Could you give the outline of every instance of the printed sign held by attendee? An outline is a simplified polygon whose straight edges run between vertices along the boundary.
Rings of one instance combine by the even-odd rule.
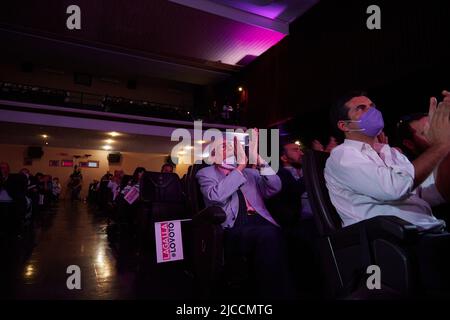
[[[184,260],[183,251],[182,237],[181,226],[181,220],[174,220],[172,221],[155,222],[155,235],[156,245],[157,259],[157,263],[167,262],[179,260]]]

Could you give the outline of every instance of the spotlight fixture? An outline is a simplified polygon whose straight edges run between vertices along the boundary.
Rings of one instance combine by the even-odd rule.
[[[243,87],[241,86],[239,86],[238,89],[239,92],[242,92],[243,91]]]

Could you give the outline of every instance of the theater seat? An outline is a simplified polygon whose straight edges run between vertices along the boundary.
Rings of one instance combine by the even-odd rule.
[[[205,208],[203,197],[196,176],[197,172],[208,165],[203,163],[191,166],[186,177],[187,198],[191,209],[192,218],[191,229],[191,243],[189,255],[191,260],[191,268],[195,278],[195,285],[196,293],[199,298],[203,298],[244,297],[247,293],[249,281],[248,262],[244,257],[231,261],[225,260],[224,253],[224,231],[221,225],[226,220],[226,214],[223,209],[217,206],[213,206]]]
[[[320,236],[320,250],[323,272],[327,278],[328,288],[324,291],[334,298],[366,298],[379,297],[384,298],[410,296],[417,291],[417,268],[409,249],[417,242],[419,235],[417,227],[395,216],[380,216],[345,227],[343,227],[339,216],[331,202],[323,174],[325,164],[329,154],[324,152],[308,150],[303,158],[305,181],[315,220]],[[367,269],[368,265],[378,265],[382,271],[381,284],[382,290],[369,290],[366,285]]]
[[[191,211],[192,220],[191,229],[191,244],[189,247],[190,264],[195,280],[195,288],[197,296],[201,298],[209,298],[216,295],[221,286],[221,282],[224,269],[223,244],[223,229],[220,224],[226,220],[226,213],[219,207],[214,207],[205,208],[203,197],[196,176],[198,171],[208,165],[204,164],[195,164],[188,168],[188,172],[186,178],[186,190],[189,207]]]
[[[146,207],[149,213],[152,217],[153,221],[161,221],[187,218],[186,203],[182,187],[181,181],[178,175],[174,173],[145,172],[142,177],[140,183],[140,198]]]
[[[141,178],[140,184],[140,203],[137,210],[138,244],[140,252],[146,255],[150,254],[150,259],[154,262],[154,222],[183,219],[188,216],[185,197],[182,191],[182,186],[178,175],[174,173],[145,172]]]
[[[104,180],[100,182],[100,185],[98,191],[98,195],[97,199],[99,207],[103,214],[104,213],[109,209],[109,205],[112,201],[113,195],[110,188],[108,188],[109,180]]]

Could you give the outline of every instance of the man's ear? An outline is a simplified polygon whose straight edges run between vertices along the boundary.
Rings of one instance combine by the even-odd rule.
[[[413,142],[411,140],[407,139],[403,139],[402,143],[405,147],[411,151],[414,151],[415,150],[415,146]]]
[[[280,158],[283,163],[284,163],[288,162],[288,159],[286,155],[284,153]]]
[[[343,121],[341,120],[337,122],[337,125],[338,129],[342,131],[343,132],[348,132],[348,130],[347,125],[345,121]]]

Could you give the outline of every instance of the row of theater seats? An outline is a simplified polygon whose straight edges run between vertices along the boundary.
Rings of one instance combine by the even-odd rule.
[[[339,216],[331,203],[325,183],[323,172],[328,153],[315,151],[307,151],[304,160],[304,172],[309,196],[319,234],[317,241],[322,275],[327,280],[323,295],[329,298],[387,298],[429,296],[440,296],[442,292],[435,292],[432,287],[427,286],[429,275],[420,270],[415,257],[414,248],[423,234],[413,225],[393,216],[380,216],[343,228]],[[205,164],[198,164],[190,167],[182,182],[176,174],[165,173],[145,172],[140,183],[140,201],[132,210],[128,204],[117,204],[116,215],[127,219],[116,219],[120,223],[133,224],[132,233],[136,236],[138,249],[148,258],[154,259],[154,233],[153,222],[160,221],[191,218],[191,220],[183,224],[183,238],[185,253],[184,267],[193,276],[197,296],[203,298],[217,297],[226,292],[243,292],[249,278],[246,271],[245,261],[238,261],[242,266],[236,270],[229,269],[230,262],[224,259],[222,222],[226,220],[224,211],[218,207],[206,208],[195,175]],[[377,265],[381,270],[381,289],[371,290],[366,281],[371,272],[370,265]],[[236,260],[231,264],[236,266]]]
[[[48,212],[54,200],[51,191],[39,190],[32,191],[28,190],[28,182],[27,177],[23,174],[20,173],[16,174],[9,174],[5,188],[13,201],[6,201],[0,202],[0,249],[5,263],[0,264],[3,267],[10,267],[17,263],[22,263],[34,245],[34,238],[36,223],[42,215]]]
[[[175,173],[144,172],[140,182],[140,200],[130,205],[120,195],[112,202],[112,193],[107,186],[109,181],[102,181],[95,194],[91,194],[90,198],[97,203],[102,213],[106,214],[110,222],[108,229],[108,236],[114,248],[119,249],[125,247],[129,250],[130,240],[134,248],[141,258],[147,261],[146,268],[149,268],[148,261],[155,261],[154,223],[160,221],[187,219],[182,225],[185,261],[181,262],[183,271],[193,276],[196,293],[200,298],[214,297],[217,292],[223,292],[224,283],[234,284],[230,277],[225,280],[224,275],[223,244],[223,232],[221,224],[225,219],[225,214],[221,208],[215,207],[205,208],[195,175],[205,164],[190,166],[187,174],[182,180]],[[124,176],[122,186],[127,184],[131,176]],[[238,273],[235,278],[242,278],[242,272]]]

